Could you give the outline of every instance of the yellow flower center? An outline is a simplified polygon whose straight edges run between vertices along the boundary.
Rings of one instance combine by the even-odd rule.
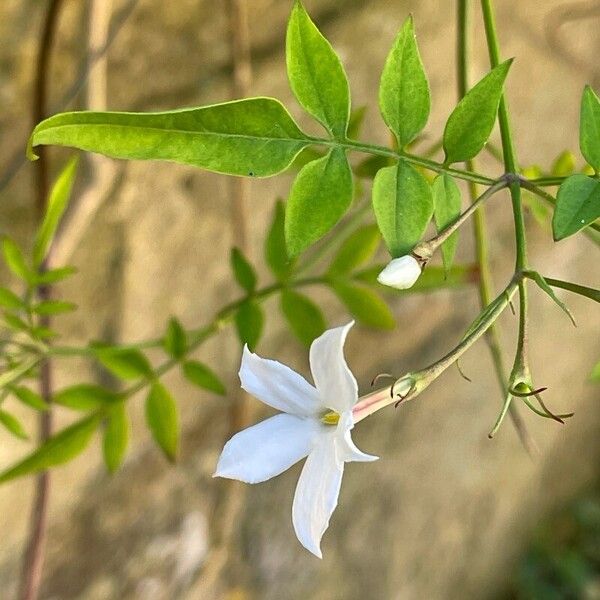
[[[337,425],[339,421],[340,417],[340,415],[334,411],[332,411],[325,413],[321,418],[322,423],[326,425]]]

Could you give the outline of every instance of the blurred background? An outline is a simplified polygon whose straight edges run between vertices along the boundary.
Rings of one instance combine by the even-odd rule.
[[[166,378],[181,407],[184,433],[180,463],[169,466],[151,442],[143,421],[142,398],[129,403],[134,425],[132,446],[122,471],[111,477],[104,472],[98,441],[73,463],[54,472],[46,562],[41,597],[48,600],[167,599],[319,599],[600,598],[600,389],[588,377],[600,354],[600,314],[585,298],[565,297],[578,321],[578,328],[534,289],[531,354],[536,384],[548,386],[545,398],[556,412],[576,411],[564,427],[521,411],[540,450],[537,458],[528,457],[508,420],[492,442],[486,438],[501,402],[485,342],[481,342],[460,362],[472,384],[451,369],[414,403],[377,414],[356,428],[357,446],[383,458],[372,465],[352,464],[346,471],[339,506],[323,541],[324,561],[315,559],[297,544],[291,524],[291,501],[300,466],[260,486],[224,486],[210,478],[228,429],[228,411],[237,386],[239,343],[229,329],[215,338],[198,355],[227,381],[230,393],[224,399],[193,389],[176,375]],[[74,197],[90,210],[62,252],[80,272],[57,292],[80,306],[76,314],[56,320],[67,343],[85,343],[90,339],[133,341],[160,335],[171,314],[191,328],[208,322],[217,308],[238,295],[229,270],[229,248],[240,240],[231,223],[232,179],[169,163],[121,162],[85,156]],[[64,0],[48,70],[50,113],[73,108],[149,111],[206,104],[231,98],[233,71],[229,3],[204,0]],[[507,85],[520,162],[548,169],[563,149],[577,152],[579,100],[584,83],[600,86],[600,2],[503,0],[496,5],[504,57],[516,56]],[[367,105],[364,139],[386,145],[388,136],[375,104],[381,68],[401,22],[412,12],[434,102],[425,145],[436,141],[457,98],[455,80],[455,3],[430,0],[305,0],[308,11],[342,57],[348,73],[355,107]],[[34,232],[33,168],[22,157],[29,132],[37,48],[48,3],[36,0],[4,0],[0,5],[0,227],[26,245]],[[381,333],[357,326],[349,337],[346,356],[364,392],[377,372],[403,373],[432,361],[454,346],[479,309],[475,287],[393,298],[397,329]],[[294,102],[285,77],[284,36],[292,0],[255,0],[248,3],[253,75],[248,94],[279,97],[308,131],[317,131]],[[581,234],[554,245],[550,232],[527,214],[532,263],[544,274],[599,287],[600,261],[592,244]],[[0,486],[0,598],[13,598],[27,530],[33,479]],[[287,195],[292,175],[250,182],[247,251],[268,283],[261,247],[276,198]],[[489,205],[492,268],[499,286],[510,276],[513,258],[512,222],[505,195]],[[269,310],[266,334],[257,350],[307,373],[307,353],[287,332],[275,310]],[[489,70],[478,5],[474,2],[472,83]],[[57,386],[98,377],[85,362],[57,363]],[[0,462],[6,466],[30,450],[28,445],[0,432]],[[316,292],[332,326],[349,320],[346,311],[327,293]],[[514,348],[515,318],[508,312],[501,320],[508,361]],[[473,255],[469,229],[464,230],[458,255],[465,262]],[[48,153],[53,174],[59,169],[68,153],[55,150]],[[499,164],[484,154],[481,169],[499,175]],[[19,414],[32,432],[35,424],[25,409]],[[56,410],[59,427],[72,415]]]

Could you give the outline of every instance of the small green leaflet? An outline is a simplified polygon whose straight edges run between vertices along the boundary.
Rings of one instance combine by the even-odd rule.
[[[326,323],[323,314],[319,307],[306,296],[289,289],[284,289],[280,295],[281,309],[292,331],[300,341],[300,342],[309,347],[313,340],[322,334],[326,328]]]
[[[15,294],[10,290],[6,288],[0,288],[0,306],[4,308],[15,310],[20,310],[25,307],[25,303]]]
[[[73,158],[67,164],[61,172],[55,182],[50,192],[47,209],[42,223],[37,233],[34,244],[33,257],[34,265],[39,266],[43,262],[62,217],[67,207],[70,197],[77,170],[78,158]]]
[[[48,404],[46,404],[40,395],[26,387],[20,386],[11,388],[11,391],[18,400],[24,404],[38,411],[44,411],[48,409]]]
[[[432,185],[432,190],[434,205],[434,219],[438,233],[452,223],[460,216],[461,206],[461,196],[459,188],[453,178],[446,174],[440,174],[434,181]],[[441,249],[443,262],[446,272],[450,270],[453,263],[457,245],[459,232],[456,231],[442,244]]]
[[[0,409],[0,424],[5,427],[7,431],[8,431],[16,437],[23,440],[28,440],[28,435],[20,422],[12,415],[4,410]]]
[[[226,389],[219,377],[206,365],[197,361],[191,360],[185,362],[182,367],[185,378],[194,385],[220,395],[225,395]]]
[[[420,240],[433,214],[433,201],[430,185],[424,177],[404,160],[400,160],[396,166],[383,168],[377,173],[373,185],[373,206],[378,225],[391,255],[396,258],[409,253]]]
[[[264,251],[265,261],[277,279],[285,281],[293,269],[295,261],[290,259],[288,255],[285,239],[285,206],[282,200],[277,200],[274,208],[272,223],[265,241]]]
[[[273,98],[250,98],[203,107],[156,113],[92,112],[75,112],[58,114],[41,122],[33,131],[28,152],[29,158],[37,158],[31,149],[37,145],[56,145],[73,147],[122,159],[152,159],[167,160],[199,167],[207,170],[235,175],[263,177],[273,175],[287,168],[299,152],[310,143],[281,103]]]
[[[166,388],[160,382],[154,382],[146,399],[146,420],[149,428],[155,441],[162,450],[169,461],[174,462],[176,459],[179,443],[179,419],[176,405],[172,397]]]
[[[598,362],[593,369],[590,378],[593,382],[600,382],[600,362]]]
[[[285,226],[285,236],[289,256],[296,256],[330,230],[344,214],[351,204],[353,193],[352,173],[345,153],[342,149],[337,148],[331,150],[327,155],[308,164],[300,171],[292,187],[286,209]]]
[[[387,58],[382,74],[379,91],[379,102],[381,113],[385,122],[397,138],[399,148],[403,148],[414,139],[426,124],[430,110],[430,95],[429,86],[417,45],[412,16],[409,16],[399,33]]]
[[[558,191],[556,204],[552,223],[554,240],[558,241],[572,235],[593,222],[600,217],[600,180],[592,178],[582,174],[576,174],[567,178],[561,185]]]
[[[596,173],[600,172],[600,100],[593,90],[590,86],[586,86],[583,93],[581,102],[580,123],[580,148],[583,156]]]
[[[98,385],[85,383],[71,386],[57,392],[53,397],[53,403],[67,407],[76,410],[81,410],[85,411],[98,409],[105,405],[115,403],[119,398],[118,394]]]
[[[557,177],[566,177],[573,174],[576,169],[576,157],[570,150],[566,150],[557,156],[550,170],[550,174]]]
[[[114,405],[109,412],[104,431],[103,442],[103,457],[109,473],[115,473],[121,465],[125,455],[129,440],[129,424],[126,413],[124,403],[121,402]]]
[[[177,360],[181,358],[186,353],[188,345],[186,333],[179,320],[174,317],[172,317],[169,321],[165,335],[163,339],[163,347],[168,355]]]
[[[335,256],[328,270],[328,276],[338,276],[350,273],[363,264],[369,261],[375,254],[380,244],[381,239],[378,227],[375,225],[368,225],[358,229],[345,239]]]
[[[33,312],[39,315],[56,315],[74,311],[77,307],[74,303],[65,301],[53,300],[45,300],[31,307]]]
[[[347,78],[340,60],[329,43],[318,30],[300,2],[296,0],[288,23],[286,39],[286,59],[288,78],[293,92],[300,104],[313,116],[337,139],[345,139],[350,113],[350,94]]]
[[[512,58],[500,64],[489,73],[470,90],[461,100],[451,114],[446,124],[443,136],[443,145],[446,156],[445,163],[450,164],[471,159],[476,156],[484,146],[492,131],[496,118],[505,80],[512,62]]]
[[[365,286],[357,284],[337,281],[332,284],[332,289],[351,314],[362,324],[373,328],[385,330],[393,329],[395,326],[395,319],[390,309],[383,299],[373,290]]]
[[[257,277],[254,269],[243,254],[239,248],[232,248],[230,257],[230,261],[233,272],[237,282],[246,292],[251,293],[255,290],[257,282]]]
[[[250,350],[253,352],[261,337],[264,325],[264,313],[260,305],[253,300],[249,299],[242,303],[236,313],[235,319],[238,336],[242,344],[247,344]]]
[[[26,282],[31,283],[33,279],[34,275],[27,263],[20,248],[14,241],[9,238],[5,238],[2,243],[3,257],[8,267],[13,273],[15,275]]]
[[[133,380],[141,378],[150,378],[153,374],[153,370],[148,360],[141,351],[134,348],[108,347],[95,347],[94,350],[95,355],[99,362],[116,377],[123,380]]]

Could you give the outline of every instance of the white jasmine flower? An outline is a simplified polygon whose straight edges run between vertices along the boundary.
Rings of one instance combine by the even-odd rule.
[[[227,442],[219,459],[215,476],[237,479],[249,483],[258,483],[278,475],[303,458],[307,457],[297,485],[292,508],[292,520],[297,537],[303,546],[321,559],[320,543],[337,503],[345,462],[358,461],[374,461],[377,457],[365,454],[356,447],[351,438],[351,430],[354,425],[352,410],[358,399],[357,383],[344,358],[343,347],[347,333],[354,323],[328,330],[313,342],[310,349],[310,365],[315,387],[293,370],[276,361],[264,359],[244,348],[241,367],[239,372],[242,388],[266,404],[283,412],[238,433]]]
[[[391,260],[385,268],[380,272],[377,279],[381,284],[398,289],[407,289],[413,286],[421,274],[422,270],[418,261],[411,255],[406,255],[401,257]]]

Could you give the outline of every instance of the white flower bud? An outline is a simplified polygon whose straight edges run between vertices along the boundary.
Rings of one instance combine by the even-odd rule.
[[[412,255],[407,255],[391,260],[385,268],[380,273],[377,278],[378,282],[384,285],[398,289],[407,289],[413,286],[421,274],[422,271],[419,263]]]

